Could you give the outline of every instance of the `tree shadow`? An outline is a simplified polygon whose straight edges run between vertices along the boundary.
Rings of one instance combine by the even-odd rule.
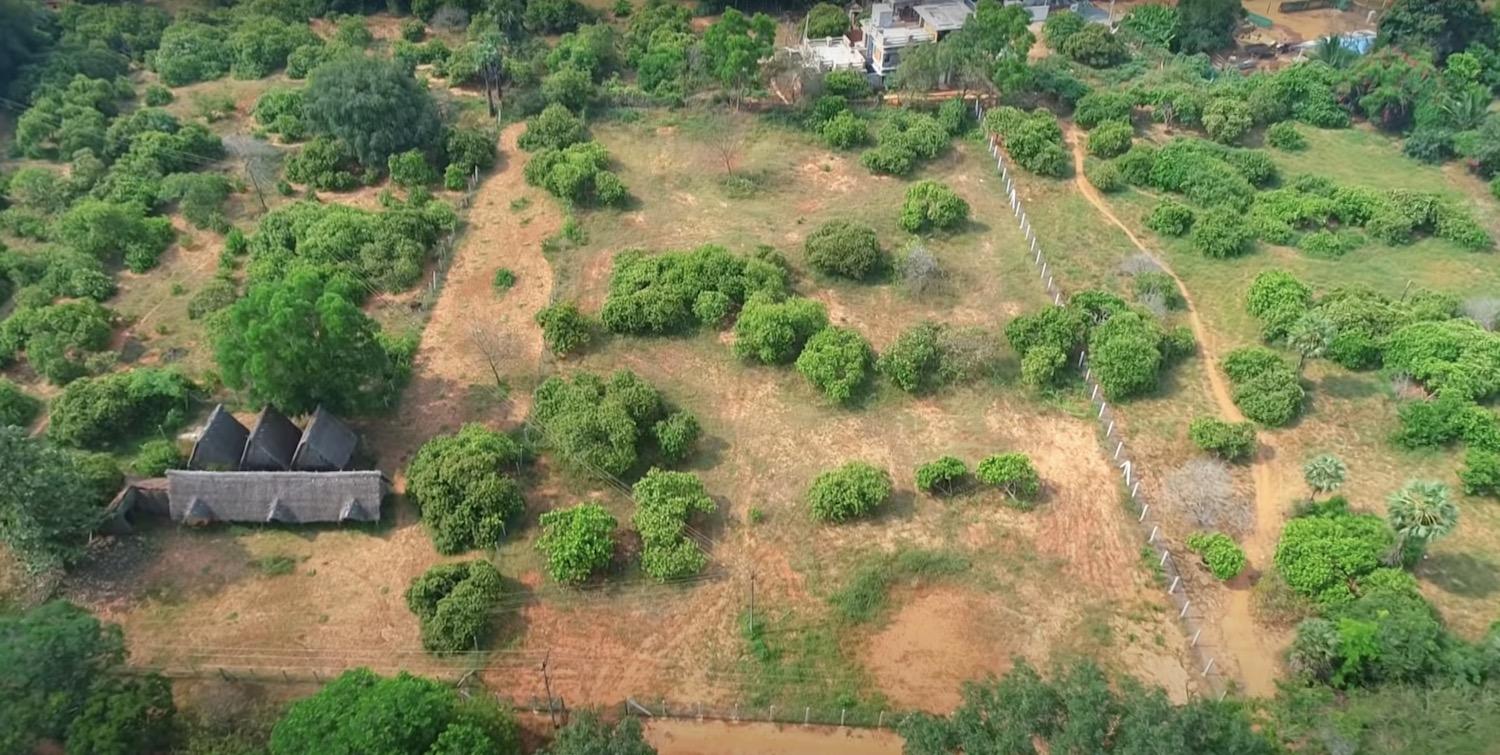
[[[1429,556],[1421,561],[1418,570],[1419,575],[1450,594],[1473,598],[1488,597],[1500,589],[1500,565],[1485,557],[1464,553],[1443,553]]]
[[[501,648],[520,641],[525,637],[527,626],[524,609],[539,600],[536,589],[502,573],[501,606],[494,610],[485,647]]]
[[[1352,400],[1361,399],[1381,395],[1382,391],[1379,380],[1368,376],[1353,374],[1337,374],[1324,377],[1318,384],[1318,392],[1334,398]]]

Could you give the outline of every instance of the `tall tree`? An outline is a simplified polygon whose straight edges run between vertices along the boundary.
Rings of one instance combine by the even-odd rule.
[[[1177,6],[1179,32],[1176,39],[1178,51],[1186,53],[1213,53],[1230,46],[1233,41],[1233,31],[1245,12],[1240,0],[1181,0]]]
[[[1492,20],[1477,0],[1396,0],[1379,22],[1377,44],[1403,47],[1410,51],[1430,51],[1440,63],[1450,54],[1462,50],[1477,40],[1486,39],[1493,30]]]
[[[761,61],[771,57],[775,35],[775,21],[761,12],[749,18],[731,7],[725,11],[719,20],[705,31],[702,48],[704,64],[709,73],[737,94],[741,93],[756,76]]]
[[[0,504],[0,538],[34,571],[68,565],[81,556],[89,535],[100,522],[100,501],[74,456],[27,435],[24,429],[17,427],[0,428]]]
[[[365,413],[392,405],[409,369],[404,355],[383,341],[379,325],[354,304],[353,283],[346,277],[302,268],[277,281],[264,282],[251,288],[248,295],[232,306],[218,328],[215,352],[226,386],[247,390],[255,400],[269,402],[291,413],[309,412],[321,404],[336,413]]]
[[[1398,562],[1404,558],[1409,548],[1419,552],[1432,541],[1447,535],[1458,525],[1459,512],[1446,485],[1434,481],[1413,480],[1408,482],[1389,497],[1387,504],[1388,521],[1398,537],[1392,559]]]
[[[435,104],[423,85],[395,61],[359,56],[340,56],[311,72],[303,112],[308,125],[313,131],[334,136],[349,145],[363,166],[378,168],[385,165],[390,155],[414,149],[430,149],[437,145],[441,132],[441,125]]]

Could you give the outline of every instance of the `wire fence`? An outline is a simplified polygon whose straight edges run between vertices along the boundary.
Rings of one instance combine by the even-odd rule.
[[[464,221],[471,206],[480,181],[479,170],[477,165],[466,178],[466,186],[463,194],[459,197],[456,212],[456,219],[446,236],[436,242],[433,267],[429,281],[420,302],[423,311],[429,313],[437,301],[447,274],[455,258],[459,240],[467,229],[467,225]]]
[[[1184,579],[1178,568],[1174,545],[1160,519],[1152,513],[1154,499],[1140,488],[1146,472],[1132,455],[1118,417],[1093,373],[1085,353],[1079,353],[1074,367],[1081,370],[1095,420],[1100,429],[1101,447],[1109,461],[1119,474],[1140,532],[1144,535],[1146,552],[1153,559],[1189,644],[1189,652],[1196,664],[1194,671],[1220,700],[1227,694],[1230,684],[1217,663],[1213,648],[1202,636],[1208,618],[1195,608]],[[987,144],[1003,180],[1005,194],[1017,224],[1028,244],[1027,251],[1038,274],[1038,278],[1055,306],[1066,306],[1069,298],[1057,281],[1055,272],[1028,217],[996,135],[988,133]],[[982,125],[985,112],[984,106],[976,101],[973,112]]]

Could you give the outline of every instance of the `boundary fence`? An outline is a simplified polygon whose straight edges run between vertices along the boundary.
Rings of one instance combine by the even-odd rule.
[[[1203,641],[1203,631],[1207,618],[1195,609],[1178,566],[1172,543],[1160,519],[1152,515],[1153,503],[1149,493],[1141,491],[1141,482],[1145,472],[1132,456],[1122,428],[1118,426],[1118,418],[1093,374],[1085,353],[1080,353],[1075,363],[1076,368],[1082,370],[1095,420],[1101,431],[1101,448],[1122,479],[1124,491],[1137,515],[1137,523],[1165,583],[1167,594],[1177,612],[1177,617],[1189,642],[1189,652],[1197,663],[1194,671],[1222,700],[1231,685],[1216,663],[1213,648]],[[987,145],[1005,184],[1004,191],[1015,220],[1028,244],[1028,253],[1054,306],[1066,306],[1069,298],[1057,282],[1055,273],[1025,210],[996,135],[988,132]],[[982,104],[975,102],[974,113],[982,128],[985,110]]]
[[[467,229],[467,211],[471,208],[480,180],[480,169],[476,166],[470,175],[466,177],[466,187],[455,208],[455,222],[446,235],[434,244],[434,263],[427,287],[419,302],[424,313],[430,313],[437,301],[447,274],[455,258],[459,240]],[[497,134],[497,151],[499,147]]]

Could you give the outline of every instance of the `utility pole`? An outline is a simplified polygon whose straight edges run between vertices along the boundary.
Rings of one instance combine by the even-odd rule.
[[[544,682],[544,688],[546,692],[549,718],[555,730],[558,726],[556,712],[550,687],[550,677],[548,668],[548,664],[550,660],[550,648],[549,648],[541,665],[541,671]]]

